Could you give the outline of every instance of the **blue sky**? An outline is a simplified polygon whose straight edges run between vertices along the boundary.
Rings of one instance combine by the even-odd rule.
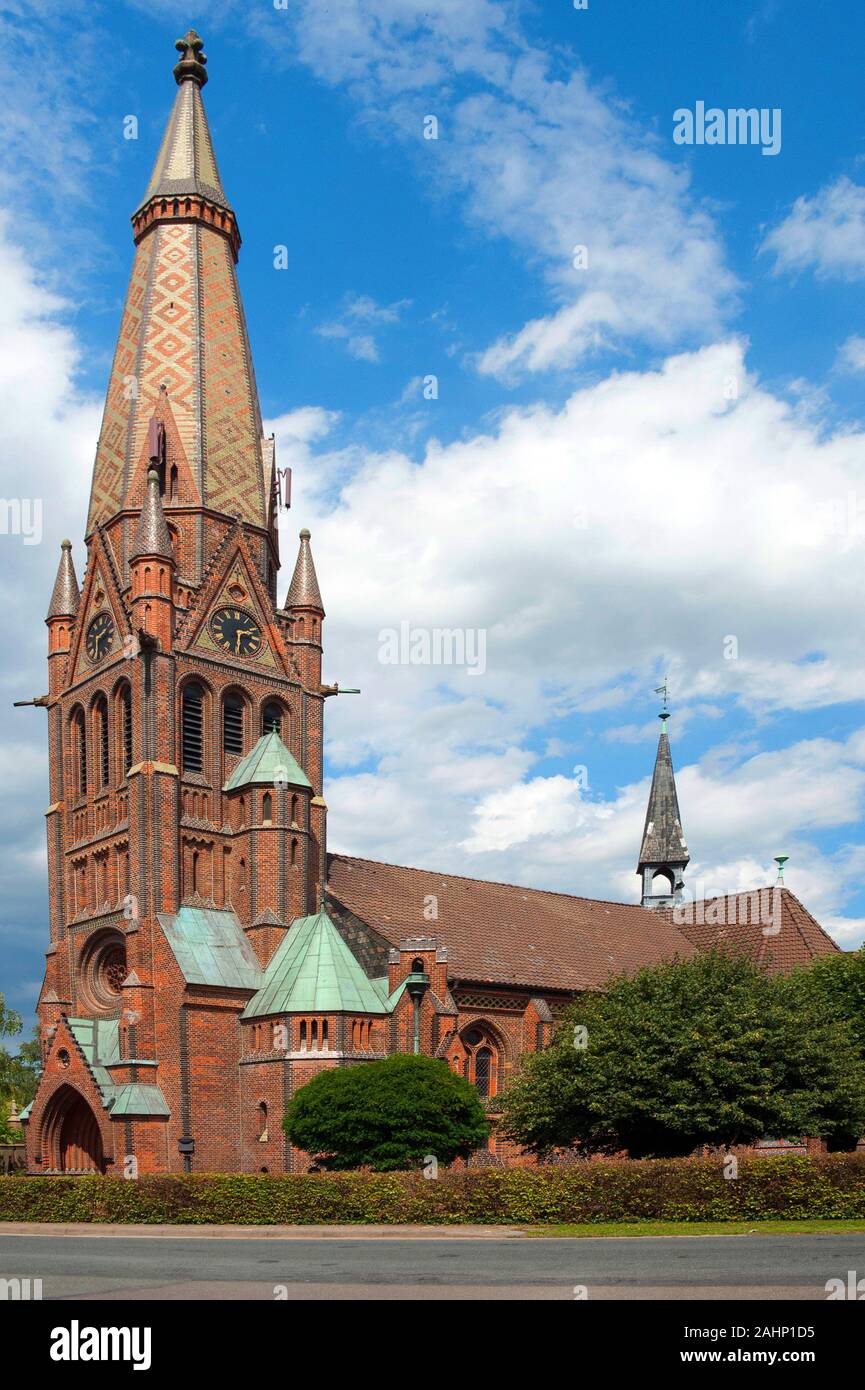
[[[74,537],[79,574],[90,464],[132,253],[130,229],[173,97],[174,39],[191,24],[203,34],[211,78],[204,95],[222,177],[244,236],[239,270],[263,410],[295,482],[295,504],[284,525],[284,557],[291,563],[299,525],[309,524],[327,610],[325,678],[363,687],[362,697],[329,702],[328,787],[332,849],[597,896],[635,898],[635,863],[657,731],[655,684],[671,673],[672,736],[693,883],[715,892],[770,882],[773,854],[789,852],[788,884],[847,947],[864,936],[865,670],[861,615],[865,568],[865,452],[861,406],[865,351],[865,12],[851,0],[816,8],[781,0],[722,7],[704,0],[532,5],[493,0],[293,0],[285,11],[266,3],[11,3],[0,13],[0,77],[8,97],[0,117],[0,373],[2,496],[44,498],[44,542],[3,535],[1,773],[7,847],[0,985],[18,1008],[34,1002],[46,932],[42,811],[47,787],[42,714],[8,706],[45,688],[43,617],[62,534]],[[485,631],[486,672],[381,665],[379,631],[402,622]],[[781,148],[673,144],[674,110],[706,106],[781,109]],[[138,118],[138,139],[122,138],[126,116]],[[575,245],[587,246],[588,267],[573,268]],[[438,119],[438,140],[422,138],[428,115]],[[274,247],[287,247],[287,269],[274,269]],[[437,399],[424,399],[422,381],[437,377]]]

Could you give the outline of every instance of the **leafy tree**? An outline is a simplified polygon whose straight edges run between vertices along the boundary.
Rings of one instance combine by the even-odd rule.
[[[489,1127],[475,1089],[440,1060],[421,1055],[398,1054],[382,1061],[323,1071],[298,1090],[288,1107],[282,1124],[292,1144],[310,1154],[327,1169],[342,1170],[366,1166],[378,1171],[406,1169],[419,1165],[428,1154],[444,1165],[459,1157],[466,1157],[488,1139]]]
[[[849,1024],[796,978],[767,975],[743,955],[711,952],[684,962],[666,963],[611,980],[606,991],[583,995],[570,1010],[549,1049],[526,1059],[525,1070],[504,1099],[503,1131],[539,1154],[578,1142],[591,1152],[626,1148],[633,1156],[686,1154],[702,1143],[727,1146],[769,1135],[792,1137],[849,1133],[865,1126],[865,1068]]]
[[[811,990],[828,1001],[835,1015],[848,1021],[861,1054],[865,1058],[865,945],[857,951],[834,954],[816,959],[805,970],[796,972],[790,979],[798,979],[804,989]]]
[[[20,1044],[17,1055],[10,1054],[5,1047],[0,1046],[0,1102],[15,1101],[19,1107],[32,1100],[35,1094],[41,1063],[41,1053],[38,1036],[38,1030],[34,1030],[34,1040]],[[4,997],[0,993],[0,1036],[14,1036],[21,1032],[22,1024],[20,1016],[6,1006]]]
[[[843,1020],[848,1026],[861,1059],[865,1060],[865,946],[858,951],[841,953],[819,958],[807,967],[791,974],[788,985],[793,1007],[798,1009],[823,1010],[830,1018]],[[862,1129],[852,1128],[846,1134],[840,1126],[829,1137],[829,1147],[837,1149],[854,1149]],[[804,997],[806,1005],[801,1004]]]

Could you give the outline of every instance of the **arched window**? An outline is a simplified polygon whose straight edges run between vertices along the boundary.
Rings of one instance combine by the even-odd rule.
[[[307,1044],[307,1025],[306,1020],[300,1020],[299,1032],[300,1050],[306,1050]]]
[[[99,790],[108,789],[110,773],[109,752],[109,732],[107,700],[104,695],[99,696],[94,706],[94,717],[95,747],[97,751],[96,772]]]
[[[118,722],[116,742],[115,746],[120,752],[119,780],[124,781],[133,763],[132,693],[129,684],[124,683],[120,689],[118,700]]]
[[[464,1066],[464,1075],[476,1088],[480,1097],[486,1099],[497,1094],[500,1049],[491,1031],[485,1027],[472,1025],[461,1034],[461,1040],[466,1050],[466,1058]]]
[[[197,682],[184,686],[182,700],[182,721],[181,730],[182,752],[182,767],[184,771],[198,773],[203,772],[203,716],[204,690]]]
[[[263,824],[272,824],[272,797],[269,792],[265,792],[263,796],[262,808],[263,814]]]
[[[489,1096],[493,1061],[493,1055],[490,1047],[482,1046],[475,1054],[475,1085],[481,1097],[485,1098]]]
[[[280,706],[274,703],[268,703],[264,708],[262,712],[262,734],[265,735],[274,732],[281,736],[282,730],[282,720],[283,712]]]
[[[73,744],[75,763],[75,783],[78,795],[82,796],[86,795],[88,782],[87,775],[87,751],[86,724],[83,710],[78,709],[72,719]]]
[[[236,755],[243,753],[243,704],[239,697],[232,695],[228,695],[223,702],[223,749],[226,754]]]
[[[267,1129],[268,1123],[268,1108],[266,1102],[260,1102],[258,1106],[258,1136],[261,1141],[266,1141],[268,1137]]]

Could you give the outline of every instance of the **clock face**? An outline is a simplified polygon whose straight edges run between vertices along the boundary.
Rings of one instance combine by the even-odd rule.
[[[221,608],[214,613],[210,621],[210,631],[220,649],[228,654],[239,657],[254,657],[261,651],[263,643],[261,630],[257,622],[249,613],[237,608]]]
[[[97,662],[103,659],[112,649],[114,645],[115,630],[112,616],[107,612],[102,612],[92,619],[87,629],[86,636],[86,650],[91,661]]]

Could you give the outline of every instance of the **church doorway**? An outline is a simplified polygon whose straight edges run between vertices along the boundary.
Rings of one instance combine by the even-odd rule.
[[[53,1098],[50,1115],[46,1117],[45,1129],[50,1155],[50,1166],[53,1170],[71,1174],[78,1173],[104,1173],[104,1155],[101,1132],[96,1116],[84,1097],[71,1088],[64,1088]]]

